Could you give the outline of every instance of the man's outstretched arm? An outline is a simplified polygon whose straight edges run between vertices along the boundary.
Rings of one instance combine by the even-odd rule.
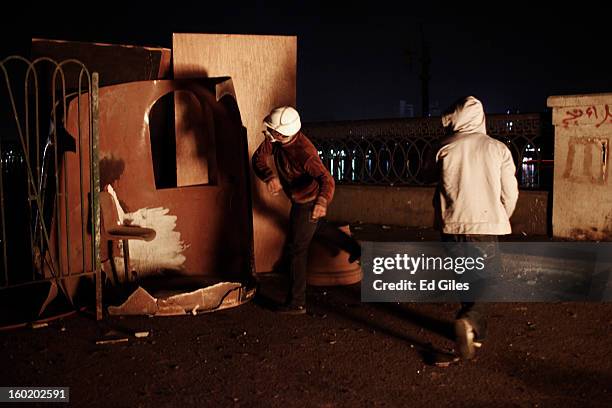
[[[252,160],[252,165],[255,175],[263,181],[267,182],[276,177],[274,172],[268,164],[268,160],[272,154],[272,143],[266,138],[260,145],[257,149],[253,155]]]

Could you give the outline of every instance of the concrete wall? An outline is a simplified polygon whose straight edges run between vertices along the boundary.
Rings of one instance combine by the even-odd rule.
[[[414,227],[429,227],[433,225],[434,215],[432,200],[434,192],[434,187],[398,187],[376,186],[347,186],[337,185],[334,199],[329,209],[328,219],[332,221],[353,223],[357,222]],[[522,190],[520,194],[516,209],[511,220],[513,233],[519,234],[524,232],[529,235],[547,235],[547,218],[548,192],[544,191],[532,191]]]
[[[552,219],[554,236],[563,237],[579,240],[612,240],[612,185],[609,180],[610,154],[610,142],[612,138],[612,94],[603,94],[562,96],[548,97],[548,106],[553,108],[553,124],[555,128],[555,159],[553,209]]]

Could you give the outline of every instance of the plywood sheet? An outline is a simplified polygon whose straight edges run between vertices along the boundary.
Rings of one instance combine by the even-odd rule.
[[[273,36],[210,34],[173,34],[173,66],[175,78],[189,78],[230,76],[233,82],[243,124],[246,128],[248,136],[249,158],[263,139],[262,120],[273,107],[296,104],[296,80],[297,36]],[[251,170],[255,256],[256,272],[273,271],[280,258],[284,241],[290,203],[285,196],[269,196],[263,183],[256,179]]]

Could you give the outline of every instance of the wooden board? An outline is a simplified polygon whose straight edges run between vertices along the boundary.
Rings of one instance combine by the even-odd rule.
[[[263,139],[262,120],[273,107],[296,104],[296,83],[297,37],[289,36],[232,35],[222,34],[173,34],[173,66],[175,79],[184,78],[213,77],[228,76],[232,78],[243,124],[246,128],[248,136],[249,159]],[[286,197],[280,196],[273,197],[268,194],[263,183],[255,178],[251,170],[255,256],[256,272],[268,272],[273,270],[280,257],[285,239],[285,234],[290,203]]]

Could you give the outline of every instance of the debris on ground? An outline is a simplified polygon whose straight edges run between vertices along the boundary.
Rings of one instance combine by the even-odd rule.
[[[255,289],[246,289],[242,284],[233,282],[222,282],[210,286],[187,292],[182,292],[165,296],[154,297],[147,290],[140,286],[130,295],[124,303],[118,306],[108,306],[109,315],[135,315],[168,316],[204,313],[238,306],[252,299],[255,294]]]
[[[96,341],[96,345],[113,344],[127,342],[130,340],[126,337],[121,337],[123,338],[104,339],[101,339]]]

